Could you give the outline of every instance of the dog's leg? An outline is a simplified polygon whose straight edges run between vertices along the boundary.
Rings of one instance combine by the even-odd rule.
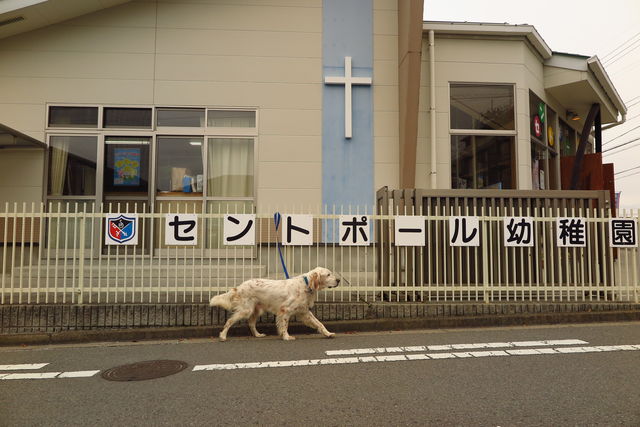
[[[224,326],[224,327],[219,336],[220,341],[226,341],[228,331],[231,326],[238,321],[249,317],[252,312],[246,310],[242,310],[234,313],[227,321]]]
[[[326,337],[331,338],[335,336],[335,333],[329,332],[321,322],[320,322],[310,311],[302,315],[302,320],[304,324],[310,327],[315,329]]]
[[[262,314],[262,310],[258,307],[256,307],[253,312],[252,314],[249,318],[248,323],[250,330],[254,337],[265,337],[266,335],[258,332],[256,328],[256,324],[258,317]]]
[[[293,337],[288,334],[288,325],[290,317],[290,314],[283,309],[276,315],[276,324],[279,335],[281,336],[283,340],[295,340],[295,337]]]

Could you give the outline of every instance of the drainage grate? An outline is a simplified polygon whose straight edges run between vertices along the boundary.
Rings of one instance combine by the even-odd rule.
[[[144,361],[112,368],[105,371],[100,375],[105,379],[111,381],[140,381],[164,377],[175,374],[185,369],[188,365],[187,363],[175,360],[154,360],[150,361]]]

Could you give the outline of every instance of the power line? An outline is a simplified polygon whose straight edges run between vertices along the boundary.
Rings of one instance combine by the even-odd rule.
[[[638,32],[628,39],[626,40],[615,48],[603,56],[602,59],[603,60],[608,57],[616,51],[639,35],[640,35],[640,32]]]
[[[608,144],[617,139],[635,130],[640,128],[640,125],[637,126],[613,138],[607,142],[602,144],[603,146]]]
[[[621,147],[628,145],[636,141],[640,140],[640,137],[633,139],[624,143],[620,144],[602,151],[602,153],[603,153],[614,150]]]
[[[630,177],[636,175],[640,174],[640,170],[639,172],[637,172],[627,175],[623,177],[619,177],[615,179],[618,180]]]
[[[626,48],[610,58],[610,59],[606,60],[605,65],[609,66],[613,64],[619,60],[626,57],[628,54],[639,47],[640,47],[640,39],[638,39],[628,46]]]
[[[613,175],[616,175],[624,173],[632,170],[639,169],[640,167],[640,166],[636,166],[636,167],[631,168],[618,172],[617,172]]]

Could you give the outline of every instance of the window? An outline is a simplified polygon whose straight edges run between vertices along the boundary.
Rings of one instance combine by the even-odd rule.
[[[74,107],[52,106],[49,109],[48,127],[81,128],[98,128],[98,107]]]
[[[254,128],[256,125],[256,115],[255,111],[222,110],[208,110],[207,127],[237,127]]]
[[[105,107],[103,112],[104,116],[103,122],[105,128],[151,128],[152,118],[151,120],[152,112],[151,108],[119,108]]]
[[[180,193],[185,196],[190,195],[202,196],[203,192],[203,137],[159,136],[157,140],[157,192],[162,193]]]
[[[197,127],[201,128],[204,127],[205,115],[204,109],[189,109],[167,108],[161,108],[157,110],[157,127]]]
[[[514,101],[513,87],[508,85],[452,84],[450,89],[451,95],[451,129],[488,130],[515,130]]]
[[[559,126],[560,130],[559,139],[560,152],[562,157],[575,155],[576,151],[576,132],[567,124],[564,121],[560,120],[560,124]]]
[[[105,155],[103,185],[105,195],[112,195],[115,193],[121,195],[147,195],[149,186],[149,175],[150,137],[107,137],[105,141]]]
[[[52,196],[78,196],[95,195],[96,187],[97,136],[51,136],[49,148],[48,194]]]
[[[208,174],[207,178],[208,190],[208,196],[215,197],[253,197],[254,193],[254,142],[252,138],[208,138]]]
[[[515,124],[514,91],[513,85],[499,84],[464,84],[459,83],[450,85],[451,180],[451,187],[455,189],[508,189],[515,188],[514,165]]]
[[[557,189],[559,184],[558,175],[559,165],[557,155],[555,128],[556,130],[557,114],[551,109],[536,95],[530,91],[529,102],[531,146],[531,157],[532,189],[536,190]]]

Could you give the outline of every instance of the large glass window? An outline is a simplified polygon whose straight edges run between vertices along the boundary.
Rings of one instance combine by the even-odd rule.
[[[207,178],[208,188],[208,196],[215,197],[253,197],[254,193],[254,142],[252,138],[208,138],[208,174]]]
[[[450,102],[451,162],[451,187],[455,189],[515,189],[514,166],[515,118],[513,85],[495,84],[465,84],[457,83],[450,86],[451,97]]]
[[[452,160],[452,188],[461,189],[509,189],[513,188],[512,148],[514,144],[514,138],[510,136],[487,136],[465,135],[453,135],[452,140],[451,156]]]
[[[146,137],[106,137],[105,144],[104,191],[106,196],[115,193],[122,195],[147,195],[149,186],[149,154],[150,138]]]
[[[204,183],[203,176],[203,137],[173,136],[158,136],[157,141],[157,189],[159,193],[167,195],[178,193],[182,196],[188,196],[195,195],[202,196]]]
[[[74,135],[76,136],[51,136],[49,142],[49,166],[48,195],[53,196],[95,195],[96,187],[97,137],[93,136]]]
[[[97,128],[98,126],[98,107],[77,107],[53,106],[49,109],[48,127]]]
[[[496,130],[515,130],[514,97],[513,86],[509,85],[458,84],[451,84],[450,90],[451,98],[450,106],[451,118],[451,129]]]

